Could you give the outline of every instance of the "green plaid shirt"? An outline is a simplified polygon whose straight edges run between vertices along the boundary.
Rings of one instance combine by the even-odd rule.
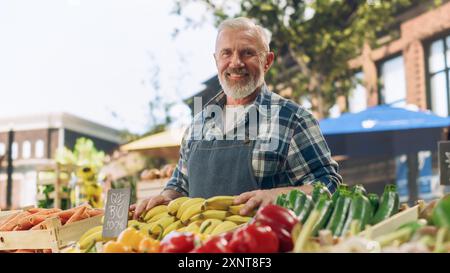
[[[251,106],[255,109],[268,109],[261,117],[269,117],[266,126],[262,126],[261,118],[258,119],[256,131],[252,131],[250,121],[251,113],[247,112],[244,119],[236,124],[234,134],[242,128],[245,132],[245,137],[249,137],[249,132],[256,132],[257,136],[253,150],[252,161],[253,172],[256,180],[263,190],[277,187],[298,186],[315,183],[321,180],[332,193],[343,180],[338,173],[338,163],[331,158],[331,154],[327,144],[320,130],[318,122],[311,113],[295,103],[269,91],[264,84],[260,93]],[[213,113],[207,106],[213,106],[223,108],[226,102],[226,96],[222,91],[207,104],[203,110],[194,117],[193,122],[184,134],[180,151],[180,158],[172,177],[168,182],[165,188],[175,190],[186,195],[188,194],[189,180],[187,165],[192,143],[200,139],[207,140],[222,140],[227,138]],[[233,139],[238,139],[237,135],[232,135]],[[268,141],[272,141],[269,149]]]

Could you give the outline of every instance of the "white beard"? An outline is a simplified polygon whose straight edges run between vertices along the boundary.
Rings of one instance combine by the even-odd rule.
[[[260,73],[259,77],[257,78],[250,75],[250,79],[248,83],[244,84],[235,83],[232,85],[229,84],[226,78],[226,75],[223,75],[223,77],[218,77],[219,79],[220,84],[224,92],[227,96],[229,96],[234,99],[241,99],[246,97],[250,95],[259,87],[264,83],[264,73]]]

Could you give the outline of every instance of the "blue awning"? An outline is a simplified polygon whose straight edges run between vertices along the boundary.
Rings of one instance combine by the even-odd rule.
[[[363,111],[356,113],[346,113],[337,118],[328,118],[320,121],[320,125],[323,135],[331,135],[357,133],[362,133],[403,130],[433,128],[446,127],[450,126],[450,118],[437,116],[429,112],[408,110],[403,108],[394,107],[387,105],[381,105],[379,106],[371,107]]]

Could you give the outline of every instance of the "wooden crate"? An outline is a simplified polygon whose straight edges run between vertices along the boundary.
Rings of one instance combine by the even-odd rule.
[[[415,205],[417,206],[412,207],[400,212],[385,220],[377,224],[366,229],[359,234],[360,236],[367,237],[372,239],[382,235],[390,233],[394,231],[404,224],[410,222],[415,221],[419,219],[419,205]]]
[[[78,241],[81,236],[89,229],[96,226],[101,225],[102,214],[97,216],[91,217],[86,219],[62,226],[60,221],[57,217],[49,219],[44,222],[46,229],[42,230],[12,231],[0,232],[0,250],[31,249],[51,249],[53,253],[59,253],[63,248],[72,243]]]
[[[144,199],[153,196],[160,194],[164,188],[169,178],[164,178],[162,179],[146,180],[142,180],[137,182],[136,189],[137,193],[136,194],[138,203]]]

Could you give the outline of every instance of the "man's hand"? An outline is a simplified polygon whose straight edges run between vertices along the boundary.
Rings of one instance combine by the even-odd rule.
[[[173,190],[166,190],[159,195],[145,199],[138,204],[134,204],[130,206],[130,211],[134,211],[133,215],[133,219],[137,220],[141,215],[143,213],[148,210],[149,210],[154,207],[160,205],[167,204],[174,199],[178,198],[179,197],[183,195]]]
[[[303,191],[307,194],[311,194],[313,186],[309,185],[305,185],[298,187],[289,187],[277,188],[265,190],[257,190],[243,193],[234,199],[234,204],[236,205],[245,203],[245,205],[240,211],[240,215],[248,215],[252,211],[258,207],[267,205],[273,203],[279,194],[286,193],[294,189],[298,189]]]
[[[130,206],[130,211],[134,211],[133,215],[133,219],[137,220],[141,215],[141,214],[150,209],[156,206],[164,204],[168,204],[172,199],[162,195],[159,195],[145,199],[138,204],[134,204]]]

